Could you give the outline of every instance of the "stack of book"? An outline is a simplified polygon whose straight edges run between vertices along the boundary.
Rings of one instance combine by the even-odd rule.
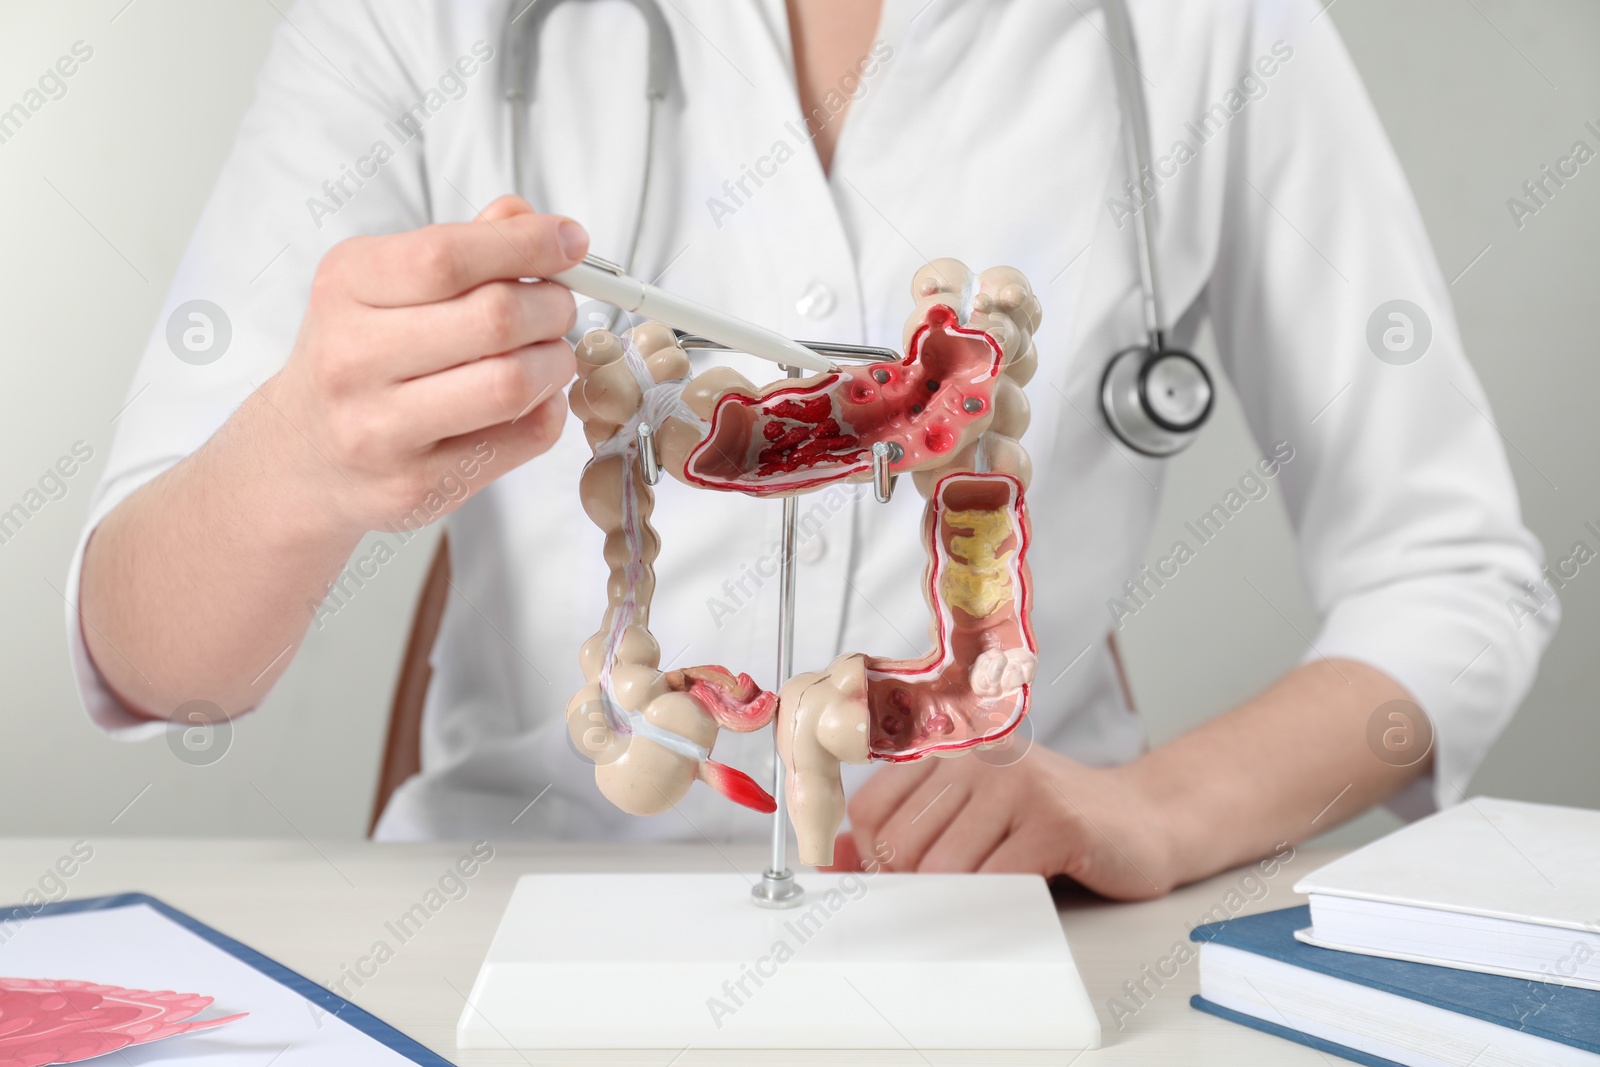
[[[1420,821],[1318,869],[1295,886],[1310,904],[1196,927],[1190,937],[1200,944],[1200,990],[1193,1007],[1368,1065],[1483,1067],[1526,1064],[1600,1066],[1600,813],[1479,797]]]

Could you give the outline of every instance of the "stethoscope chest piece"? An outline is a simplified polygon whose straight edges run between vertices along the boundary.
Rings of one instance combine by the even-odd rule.
[[[1108,424],[1118,439],[1134,451],[1153,457],[1167,457],[1187,448],[1208,418],[1215,398],[1211,376],[1195,356],[1180,350],[1140,345],[1123,350],[1108,363],[1101,382],[1101,406]]]

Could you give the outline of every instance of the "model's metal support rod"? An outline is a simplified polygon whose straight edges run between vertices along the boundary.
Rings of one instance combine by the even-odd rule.
[[[792,675],[793,665],[796,576],[794,563],[797,531],[798,500],[794,495],[783,498],[782,553],[781,557],[777,675],[780,688]],[[774,817],[770,870],[776,875],[786,872],[787,819],[786,814],[786,771],[781,759],[775,758],[774,794],[778,805]]]
[[[661,475],[654,430],[650,423],[642,422],[637,425],[639,456],[643,479],[647,485],[654,486],[659,483]]]
[[[773,794],[776,804],[773,819],[770,862],[759,883],[752,888],[752,900],[759,906],[774,908],[795,907],[804,894],[787,865],[786,771],[781,758],[774,752]],[[783,522],[781,540],[778,635],[776,690],[791,677],[794,651],[796,574],[795,563],[798,517],[798,500],[794,495],[783,497]],[[789,377],[801,377],[805,372],[797,368],[789,368]]]
[[[752,899],[757,905],[772,908],[796,907],[804,894],[787,865],[787,835],[786,768],[775,752],[773,790],[775,801],[769,865],[760,882],[752,888]],[[795,495],[784,496],[781,542],[777,666],[777,688],[781,688],[792,674],[794,645],[796,577],[795,560],[799,504]],[[880,442],[873,446],[874,489],[879,502],[888,502],[894,489],[890,466],[905,455],[901,444]],[[869,361],[898,360],[898,355],[889,350],[856,346],[816,344],[816,351]],[[714,347],[698,338],[679,335],[683,347]],[[789,367],[788,377],[803,377],[804,369]]]
[[[895,482],[895,478],[891,470],[892,464],[904,457],[904,449],[899,443],[879,441],[872,446],[873,482],[875,499],[880,503],[887,503],[891,500]]]

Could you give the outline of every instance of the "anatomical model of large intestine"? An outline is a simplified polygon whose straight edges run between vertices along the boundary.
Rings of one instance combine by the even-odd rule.
[[[670,328],[651,322],[619,336],[593,330],[576,346],[578,376],[569,397],[594,453],[579,482],[584,511],[605,533],[609,605],[600,629],[581,649],[581,666],[587,682],[566,710],[574,746],[594,761],[597,785],[615,805],[634,814],[655,814],[673,807],[697,779],[736,801],[766,813],[775,810],[774,798],[750,777],[710,758],[719,730],[755,731],[774,719],[778,753],[789,769],[787,796],[801,863],[827,865],[846,810],[839,764],[955,756],[1004,741],[1028,711],[1037,651],[1030,623],[1029,524],[1024,498],[1032,467],[1019,441],[1030,419],[1023,387],[1035,371],[1040,305],[1021,273],[1001,266],[973,275],[962,263],[944,258],[917,271],[912,285],[916,306],[904,330],[904,358],[757,387],[729,368],[714,367],[690,379],[690,361]],[[932,617],[932,649],[913,660],[848,653],[821,670],[795,674],[775,694],[721,666],[660,667],[660,647],[648,628],[659,539],[648,521],[654,502],[639,456],[641,438],[651,439],[660,467],[691,487],[765,497],[804,493],[833,483],[871,480],[874,444],[887,443],[893,474],[908,473],[927,502],[921,531],[927,562],[923,582]]]

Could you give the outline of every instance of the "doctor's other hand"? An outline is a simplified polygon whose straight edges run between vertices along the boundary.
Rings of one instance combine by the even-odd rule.
[[[1137,781],[1135,765],[1104,768],[1085,766],[1037,745],[1015,762],[1001,766],[972,754],[957,758],[934,758],[880,768],[847,804],[851,825],[836,841],[834,870],[858,870],[864,857],[889,857],[882,866],[890,871],[1016,873],[1066,876],[1105,897],[1127,900],[1150,899],[1171,891],[1177,885],[1170,834],[1162,811]]]
[[[327,510],[321,514],[345,529],[362,532],[396,523],[429,500],[427,521],[438,518],[494,479],[552,447],[567,416],[563,390],[575,373],[572,349],[564,337],[575,318],[571,291],[553,282],[519,283],[522,277],[545,277],[578,263],[588,249],[588,234],[573,220],[537,213],[520,197],[501,197],[472,222],[439,224],[391,235],[351,238],[330,249],[317,269],[301,330],[285,367],[261,389],[274,412],[259,413],[262,420],[278,422],[279,459]]]

